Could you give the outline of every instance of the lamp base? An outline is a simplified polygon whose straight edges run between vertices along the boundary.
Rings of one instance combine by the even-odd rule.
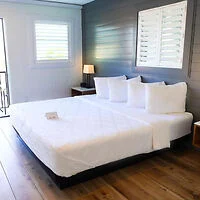
[[[80,87],[86,87],[87,83],[83,82],[80,84]]]
[[[91,88],[90,83],[90,74],[86,74],[86,86],[84,87],[88,88]]]
[[[87,89],[92,88],[91,86],[86,84],[85,88],[89,88]]]

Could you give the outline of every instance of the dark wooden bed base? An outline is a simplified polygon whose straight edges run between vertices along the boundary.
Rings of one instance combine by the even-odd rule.
[[[42,162],[37,157],[23,140],[20,135],[18,131],[13,127],[17,133],[21,141],[39,162],[42,167],[60,189],[63,189],[70,186],[89,180],[106,174],[113,171],[124,167],[143,160],[146,158],[149,158],[156,155],[156,154],[160,153],[169,149],[170,148],[163,149],[158,151],[154,151],[154,152],[137,155],[120,160],[116,161],[87,170],[79,173],[70,177],[62,177],[57,175]],[[189,135],[188,135],[176,140],[175,140],[171,142],[171,148],[177,147],[180,143],[182,148],[184,141],[188,141],[188,139]]]

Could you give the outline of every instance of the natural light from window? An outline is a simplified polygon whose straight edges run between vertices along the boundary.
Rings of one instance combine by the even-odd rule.
[[[183,1],[178,3],[172,4],[166,6],[140,11],[138,17],[138,25],[137,58],[137,66],[154,67],[177,68],[182,68],[183,62],[184,41],[185,35],[186,14],[187,8],[187,1]]]
[[[39,62],[63,61],[67,61],[69,58],[69,25],[64,23],[56,22],[50,23],[52,22],[36,22],[35,25],[36,48],[36,61]]]
[[[5,54],[4,40],[3,33],[3,19],[0,19],[0,70],[1,72],[5,72],[6,70]]]

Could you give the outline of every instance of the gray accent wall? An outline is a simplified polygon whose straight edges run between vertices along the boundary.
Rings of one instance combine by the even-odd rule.
[[[141,75],[144,82],[152,82],[164,80],[166,83],[171,84],[181,81],[186,81],[188,85],[187,110],[193,113],[195,118],[195,121],[200,120],[200,0],[188,0],[188,5],[185,44],[183,69],[150,68],[146,67],[136,67],[135,62],[136,62],[137,20],[138,11],[155,7],[166,5],[172,3],[179,2],[179,0],[154,0],[156,1],[148,0],[95,0],[95,1],[85,5],[82,10],[83,42],[83,64],[95,64],[96,76],[113,76],[125,74],[129,77],[133,77],[137,75]]]

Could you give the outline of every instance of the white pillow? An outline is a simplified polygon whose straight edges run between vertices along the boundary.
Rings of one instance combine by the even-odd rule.
[[[126,76],[124,74],[123,76],[111,77],[95,77],[94,79],[96,91],[97,96],[101,98],[109,98],[109,94],[108,81],[110,79],[115,79],[126,80]]]
[[[127,101],[127,97],[128,83],[137,82],[141,82],[141,77],[139,76],[137,77],[126,80],[113,79],[109,79],[108,81],[109,93],[109,100],[113,102],[125,102]]]
[[[128,85],[128,106],[132,106],[138,108],[145,108],[145,95],[146,97],[145,87],[148,85],[165,85],[165,82],[146,83],[131,83],[131,81]]]
[[[161,86],[151,85],[146,88],[146,108],[147,112],[152,113],[158,113],[162,114],[173,113],[180,113],[185,112],[185,106],[187,90],[187,86],[185,82],[181,82],[173,85],[163,85]]]

